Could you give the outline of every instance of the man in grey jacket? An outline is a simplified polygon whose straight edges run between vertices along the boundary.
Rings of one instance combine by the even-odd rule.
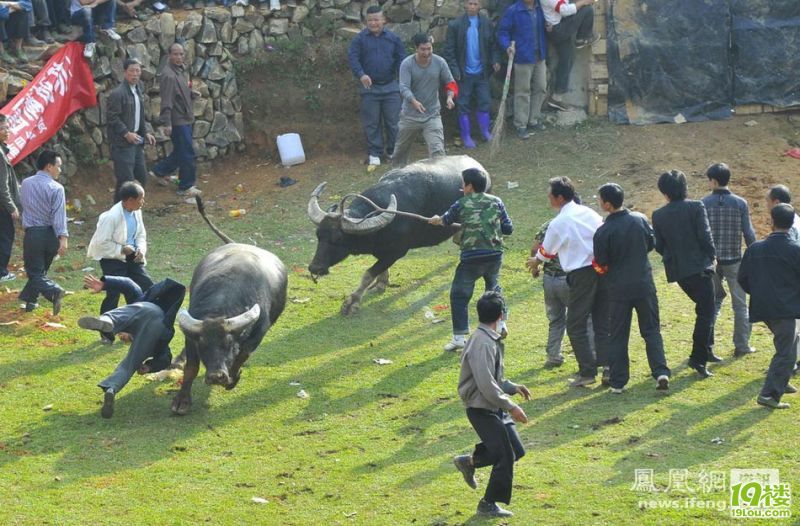
[[[135,58],[128,58],[123,62],[124,80],[110,94],[107,100],[108,137],[111,143],[111,157],[113,161],[116,180],[115,203],[120,200],[120,187],[126,182],[136,179],[144,188],[146,184],[147,174],[144,153],[144,144],[155,145],[155,137],[146,131],[145,108],[144,100],[139,85],[141,73],[141,62]]]
[[[498,292],[488,291],[477,301],[477,308],[480,324],[467,343],[462,355],[458,392],[466,408],[467,417],[481,440],[476,446],[472,454],[457,456],[453,459],[455,465],[471,488],[478,487],[473,475],[477,467],[493,466],[484,496],[480,501],[477,508],[478,515],[493,517],[511,517],[513,513],[498,506],[497,502],[510,503],[512,488],[514,462],[524,456],[525,452],[513,421],[527,423],[527,417],[523,409],[510,400],[510,395],[519,394],[526,400],[530,400],[530,391],[523,385],[514,383],[504,378],[504,367],[503,362],[504,346],[496,329],[503,315],[504,303],[502,296]]]
[[[14,222],[19,220],[21,207],[19,185],[14,169],[7,157],[7,150],[5,144],[8,139],[8,126],[5,115],[0,114],[0,283],[11,281],[15,279],[16,275],[8,270],[8,266],[15,236],[15,226]]]

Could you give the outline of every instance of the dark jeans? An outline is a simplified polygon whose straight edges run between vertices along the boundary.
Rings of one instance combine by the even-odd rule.
[[[121,186],[126,182],[136,180],[145,188],[147,177],[147,173],[144,154],[144,147],[141,145],[131,145],[127,146],[111,146],[111,156],[114,166],[114,172],[116,179],[116,188],[114,196],[114,203],[119,202],[119,191]]]
[[[173,145],[173,151],[165,158],[160,161],[154,166],[153,171],[157,176],[162,177],[170,175],[177,169],[179,172],[179,190],[185,190],[195,185],[196,179],[195,154],[192,142],[192,124],[172,126],[171,138]]]
[[[469,114],[471,110],[472,97],[474,93],[477,105],[477,111],[482,112],[489,112],[491,103],[491,99],[488,79],[485,74],[470,75],[465,73],[458,83],[459,95],[456,101],[459,114]]]
[[[139,302],[114,309],[103,314],[112,320],[114,333],[126,332],[132,335],[133,341],[126,356],[119,364],[113,373],[97,385],[104,389],[112,388],[118,393],[128,382],[133,375],[146,359],[154,355],[166,329],[163,322],[165,313],[155,304],[148,302]]]
[[[100,265],[104,276],[121,276],[130,278],[133,281],[145,292],[153,285],[152,279],[147,272],[143,264],[133,262],[132,256],[123,261],[114,259],[100,259]],[[104,299],[101,304],[100,313],[102,314],[113,309],[118,308],[120,293],[107,291]]]
[[[49,268],[58,250],[59,242],[52,227],[30,227],[25,230],[23,245],[23,258],[28,280],[25,286],[19,294],[19,300],[35,304],[40,294],[51,302],[62,288],[46,275]]]
[[[690,359],[693,363],[701,365],[706,364],[713,340],[715,305],[715,295],[712,277],[709,273],[699,273],[677,281],[678,285],[695,304],[696,318],[692,337],[693,343]]]
[[[64,0],[47,0],[47,6],[53,28],[62,24],[70,24],[70,17],[68,5]]]
[[[569,287],[569,302],[567,310],[567,333],[579,366],[579,375],[583,377],[595,377],[597,373],[597,366],[608,366],[609,326],[609,318],[607,286],[590,265],[568,273],[567,280]],[[594,332],[594,351],[589,344],[588,327],[588,319],[590,315]]]
[[[610,372],[610,385],[615,388],[622,388],[627,384],[630,378],[629,369],[629,352],[628,348],[633,310],[636,310],[640,334],[645,341],[647,357],[652,376],[655,380],[662,375],[670,376],[671,372],[666,363],[663,341],[660,333],[659,308],[655,288],[652,293],[642,297],[630,299],[619,299],[611,298],[609,302],[610,326],[609,358]]]
[[[510,418],[501,411],[492,411],[485,409],[467,408],[466,413],[470,423],[480,438],[481,443],[477,444],[472,455],[475,468],[492,466],[490,478],[485,491],[484,500],[488,502],[501,502],[509,504],[511,500],[514,462],[525,456],[525,451],[513,422]]]
[[[495,289],[498,284],[500,268],[502,264],[502,254],[460,261],[456,269],[452,283],[450,293],[451,313],[453,329],[453,334],[460,335],[466,335],[469,331],[469,323],[468,306],[474,291],[475,282],[482,277],[484,281],[486,291]]]
[[[593,34],[593,28],[594,14],[592,6],[584,6],[574,15],[562,18],[559,24],[555,25],[552,31],[548,33],[549,41],[557,52],[558,60],[555,70],[554,93],[560,94],[567,91],[569,78],[573,63],[576,39],[590,39]]]
[[[7,20],[4,21],[0,20],[0,40],[4,41],[9,40],[15,40],[28,38],[29,34],[29,23],[28,14],[24,11],[17,11],[10,14]]]
[[[377,93],[368,93],[361,94],[361,118],[367,140],[369,155],[379,157],[384,154],[384,148],[389,155],[393,153],[398,130],[398,123],[401,106],[401,98],[399,92]],[[384,132],[386,140],[384,144]]]
[[[792,375],[797,357],[797,347],[799,342],[796,319],[777,319],[775,320],[766,320],[765,323],[773,334],[773,340],[776,352],[771,361],[760,395],[779,400],[784,393]]]
[[[31,27],[42,28],[50,27],[52,24],[48,10],[48,4],[46,0],[32,0],[32,10],[29,14],[29,24]]]
[[[4,210],[0,210],[0,277],[5,276],[8,272],[8,265],[13,247],[15,235],[15,228],[14,221],[10,213]]]
[[[84,7],[73,13],[70,18],[72,25],[80,26],[83,30],[83,34],[78,40],[85,43],[91,43],[96,42],[96,34],[93,26],[96,22],[102,29],[110,29],[114,28],[116,19],[116,2],[113,0],[109,0],[93,8]]]

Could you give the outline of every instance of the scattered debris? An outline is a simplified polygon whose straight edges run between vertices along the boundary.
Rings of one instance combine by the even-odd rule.
[[[95,270],[93,267],[89,266],[88,266],[81,269],[82,272],[91,272]]]
[[[358,514],[354,511],[352,512],[343,512],[344,516],[347,518],[351,518]]]
[[[20,321],[16,320],[12,320],[14,321],[4,322],[0,323],[0,326],[4,326],[19,325],[20,323]]]
[[[179,369],[166,369],[153,373],[146,374],[145,378],[150,381],[178,380],[183,378],[183,371]]]
[[[386,365],[391,364],[394,362],[392,360],[381,358],[375,358],[374,357],[373,362],[378,365]]]
[[[311,298],[309,297],[300,298],[296,297],[291,298],[292,303],[303,304],[309,302]]]
[[[301,389],[297,394],[296,396],[299,398],[303,399],[307,399],[311,396],[303,389]]]
[[[800,159],[800,148],[795,147],[788,150],[783,155],[788,156],[796,159]]]
[[[748,127],[752,127],[757,125],[758,124],[757,121],[753,120],[750,120],[744,123],[744,125]]]
[[[46,412],[48,411],[51,411],[53,408],[53,404],[47,404],[49,405],[46,405],[41,409]]]
[[[95,200],[91,194],[87,194],[86,199],[91,205],[96,205],[96,201]]]
[[[258,504],[267,504],[268,502],[268,500],[261,497],[257,497],[255,496],[251,498],[251,500],[252,502]]]
[[[570,426],[571,429],[579,429],[580,427],[580,425],[576,424]]]
[[[54,322],[45,322],[42,327],[42,328],[49,329],[63,329],[67,327],[63,324]]]
[[[682,124],[687,122],[686,117],[681,114],[680,113],[673,118],[675,119],[673,119],[676,124]]]
[[[519,183],[515,181],[508,181],[507,184],[507,188],[510,189],[514,189],[519,188]]]
[[[289,383],[290,386],[300,386],[301,384],[302,383],[298,380],[294,380]]]
[[[713,444],[720,445],[724,443],[724,439],[719,437],[716,437],[711,440],[712,445]]]

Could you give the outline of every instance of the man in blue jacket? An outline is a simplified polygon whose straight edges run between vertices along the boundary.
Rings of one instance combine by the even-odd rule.
[[[498,27],[497,38],[499,44],[514,60],[514,123],[519,139],[529,139],[531,130],[543,130],[544,126],[541,122],[541,110],[546,94],[546,65],[547,47],[544,15],[539,0],[519,0],[507,9],[502,18]]]
[[[352,42],[349,48],[348,57],[353,74],[360,82],[359,89],[361,96],[361,118],[368,144],[368,171],[372,171],[380,164],[384,151],[390,158],[393,154],[398,128],[398,122],[401,106],[401,101],[398,78],[400,64],[406,55],[405,49],[399,37],[384,28],[385,19],[380,6],[375,5],[368,7],[366,15],[366,28],[361,31]],[[387,138],[384,144],[384,132]]]
[[[78,320],[78,324],[81,328],[114,334],[127,333],[132,341],[129,351],[112,374],[97,385],[104,391],[104,401],[101,411],[102,418],[112,418],[115,395],[124,387],[137,370],[141,373],[155,372],[167,368],[170,364],[172,357],[169,345],[174,335],[174,320],[185,296],[185,286],[168,278],[154,285],[145,294],[136,283],[127,277],[107,276],[100,279],[88,274],[84,279],[85,286],[96,293],[105,290],[125,295],[128,304],[97,316],[83,317]]]
[[[474,149],[476,145],[471,136],[470,116],[473,94],[477,104],[476,119],[482,137],[487,141],[491,140],[489,109],[491,104],[489,80],[492,73],[500,70],[500,57],[495,43],[493,26],[488,18],[480,14],[480,0],[465,0],[465,14],[451,21],[448,26],[444,55],[452,74],[458,85],[460,95],[456,100],[459,112],[459,125],[463,146],[468,149]]]
[[[771,361],[765,382],[757,399],[758,404],[775,409],[786,409],[790,405],[780,401],[783,394],[798,392],[789,382],[797,356],[797,346],[800,341],[796,321],[800,316],[800,245],[790,240],[789,231],[793,224],[795,212],[790,204],[778,204],[770,211],[773,231],[766,239],[753,243],[745,252],[739,268],[738,282],[750,296],[749,321],[753,323],[763,320],[772,333],[776,352]]]

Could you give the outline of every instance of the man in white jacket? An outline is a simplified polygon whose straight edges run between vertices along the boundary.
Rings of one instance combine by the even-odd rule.
[[[87,248],[87,256],[99,262],[104,276],[122,276],[130,278],[145,292],[154,284],[145,267],[145,257],[147,249],[146,231],[143,223],[141,209],[144,203],[145,191],[138,182],[126,182],[119,189],[119,202],[100,215],[96,230]],[[100,315],[117,307],[119,302],[119,293],[107,291],[106,296],[101,305]],[[113,342],[113,334],[104,334],[100,335],[103,342],[109,343]]]

